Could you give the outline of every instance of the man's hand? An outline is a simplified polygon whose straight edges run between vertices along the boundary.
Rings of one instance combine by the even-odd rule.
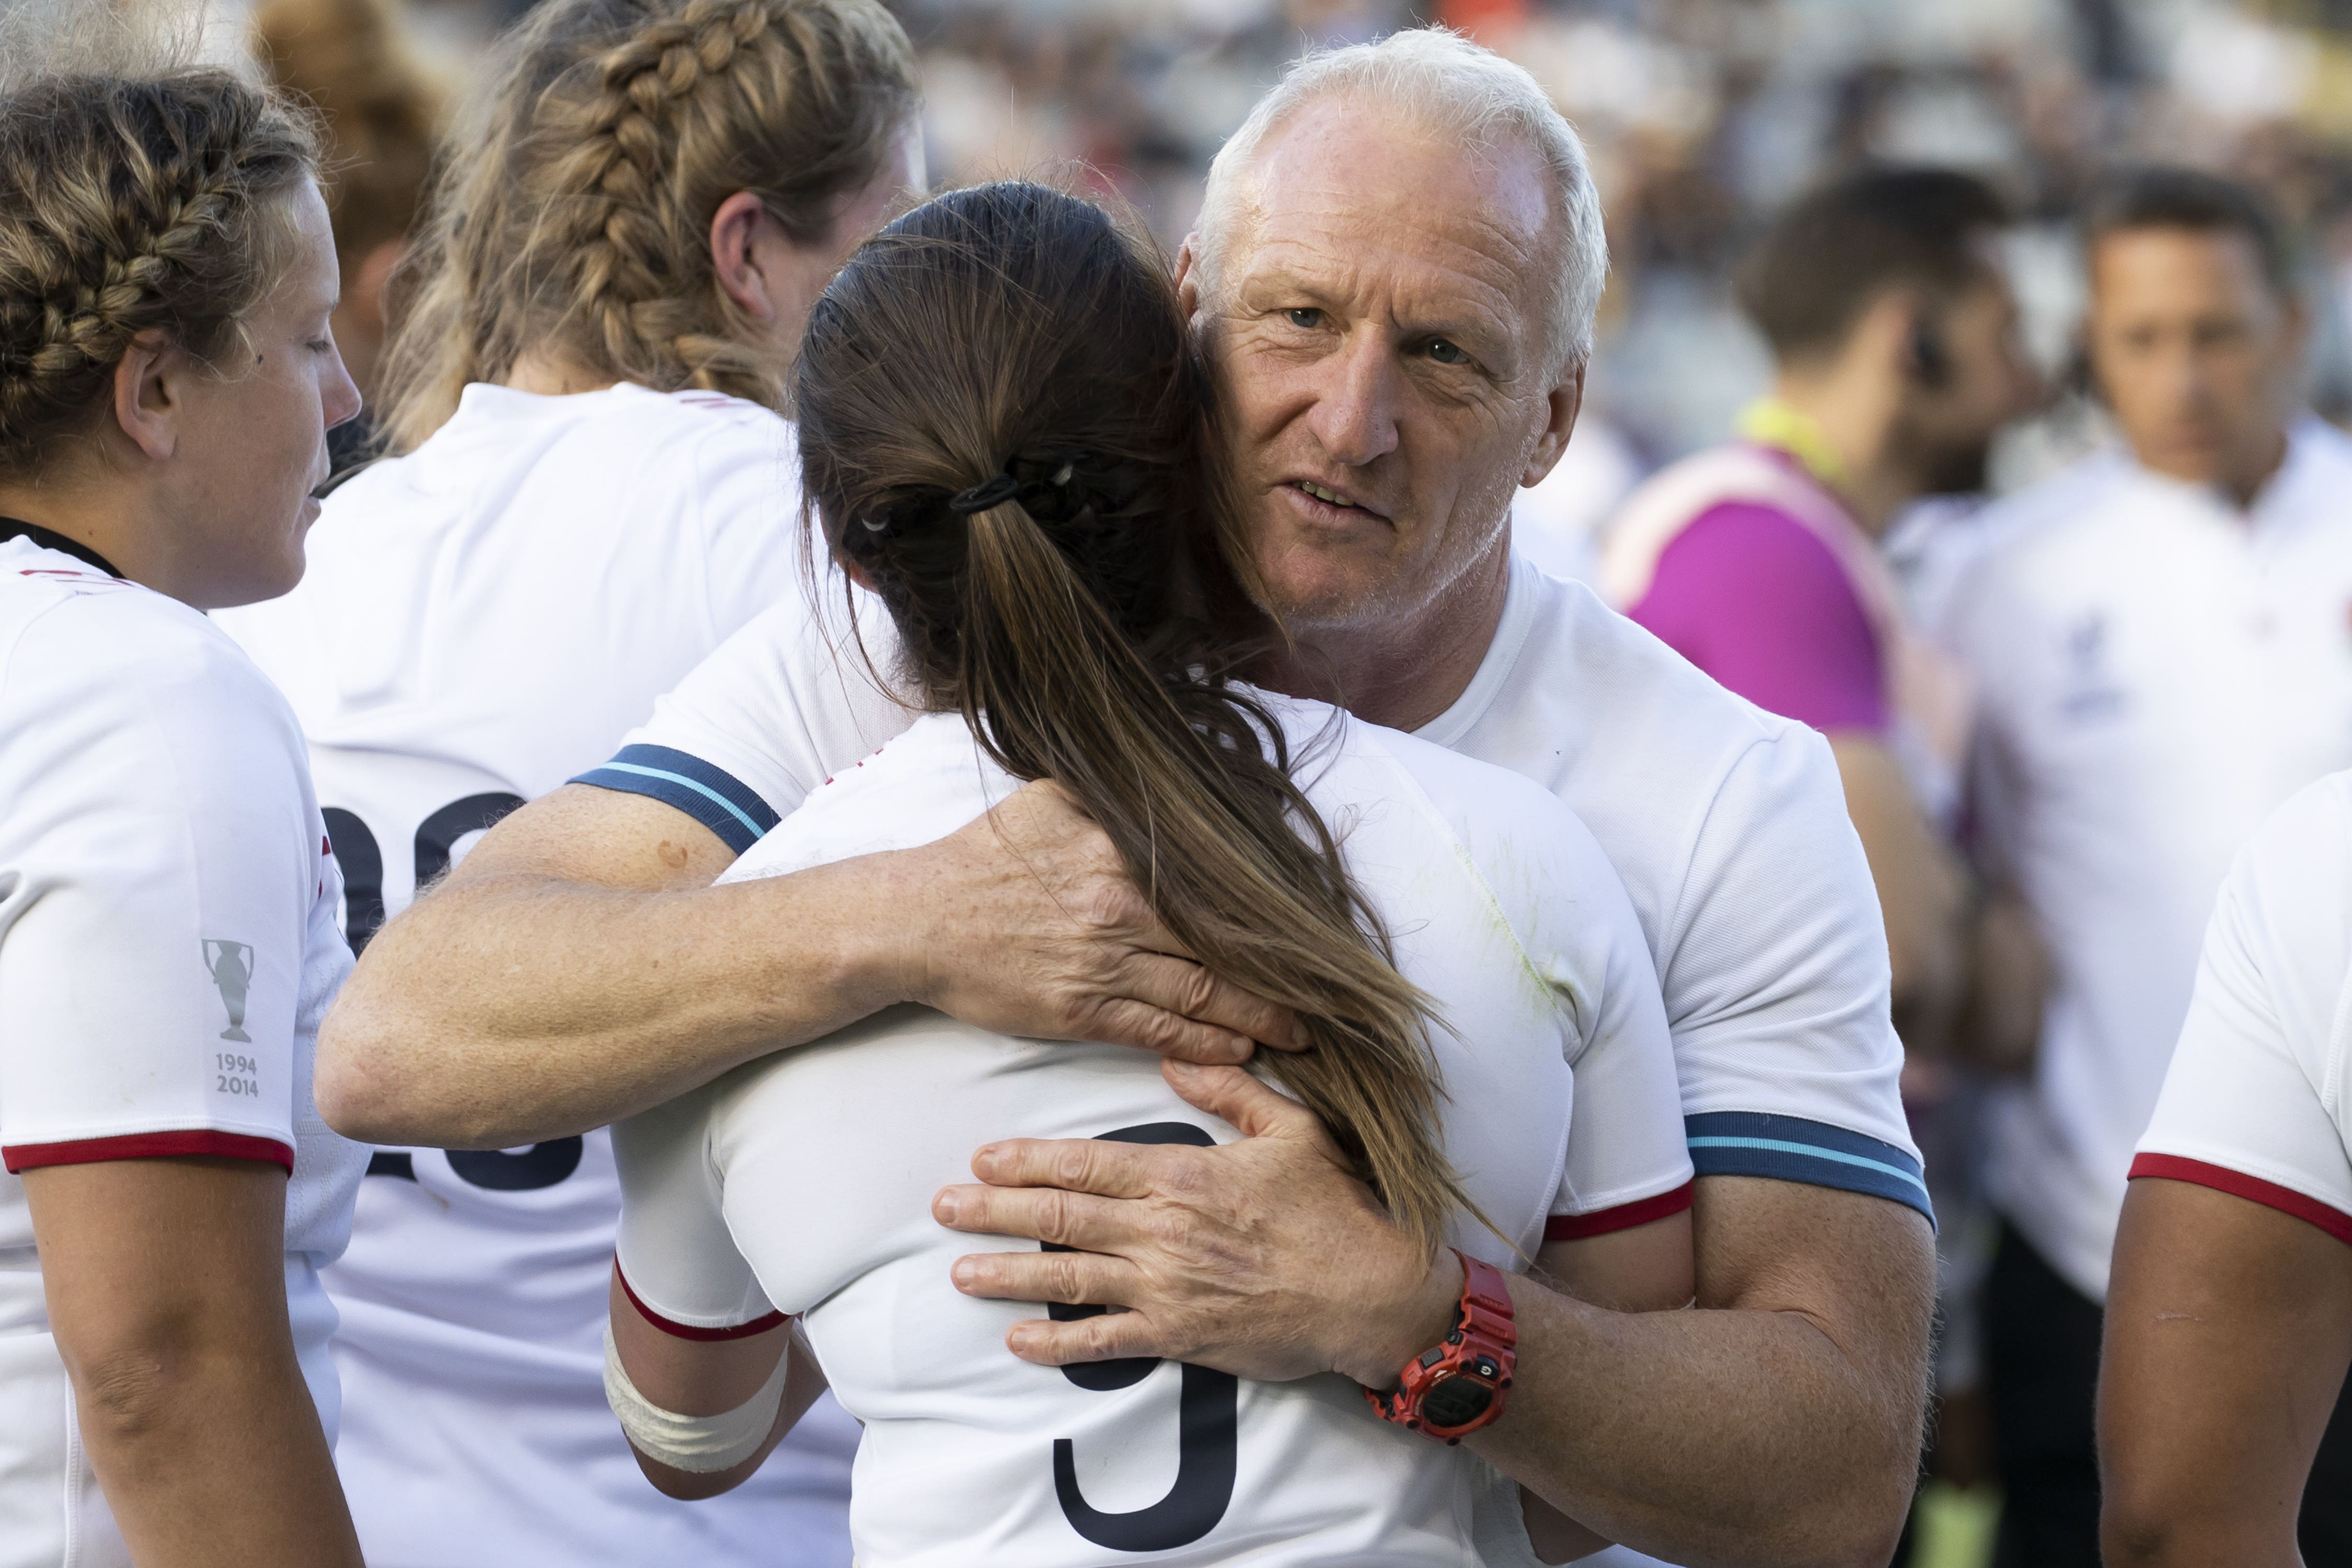
[[[1698,1310],[1616,1312],[1517,1278],[1519,1372],[1503,1419],[1467,1440],[1484,1458],[1600,1536],[1695,1568],[1882,1567],[1895,1548],[1916,1468],[1934,1274],[1929,1227],[1912,1209],[1874,1197],[1762,1178],[1701,1177],[1696,1208]],[[1170,1064],[1162,1070],[1185,1099],[1243,1130],[1244,1142],[1210,1149],[1092,1142],[1009,1142],[982,1149],[973,1169],[989,1185],[943,1189],[934,1214],[955,1230],[1053,1240],[1079,1252],[967,1256],[954,1266],[957,1287],[980,1297],[1129,1308],[1068,1323],[1022,1321],[1007,1336],[1013,1353],[1045,1364],[1135,1355],[1174,1358],[1267,1381],[1332,1371],[1380,1387],[1450,1327],[1462,1278],[1453,1258],[1427,1268],[1342,1164],[1314,1117],[1237,1069]]]
[[[1162,1071],[1181,1096],[1241,1130],[1244,1141],[1215,1148],[1018,1139],[982,1148],[972,1166],[986,1185],[947,1187],[934,1200],[939,1222],[964,1233],[1022,1236],[1080,1249],[1064,1253],[992,1252],[964,1257],[954,1265],[953,1282],[969,1295],[1038,1302],[1092,1303],[1131,1309],[1061,1324],[1038,1318],[1014,1325],[1007,1344],[1021,1358],[1045,1365],[1140,1355],[1190,1362],[1265,1382],[1335,1371],[1373,1386],[1391,1386],[1404,1362],[1444,1336],[1462,1287],[1462,1268],[1449,1252],[1433,1267],[1389,1220],[1313,1114],[1238,1068],[1166,1062]]]
[[[373,940],[320,1032],[316,1095],[331,1125],[373,1143],[496,1149],[577,1134],[668,1100],[751,1058],[812,1040],[899,1001],[920,1001],[986,1028],[1027,1036],[1098,1040],[1223,1063],[1245,1058],[1255,1041],[1287,1044],[1288,1015],[1216,979],[1184,955],[1124,878],[1108,841],[1055,785],[1034,784],[959,833],[929,847],[822,865],[793,875],[712,886],[732,857],[721,839],[686,814],[646,797],[574,784],[520,808],[493,828],[443,882]]]
[[[906,999],[925,1004],[976,1026],[1008,1035],[1121,1043],[1195,1063],[1235,1063],[1248,1059],[1258,1042],[1286,1047],[1292,1043],[1289,1015],[1216,977],[1185,953],[1130,881],[1108,838],[1057,783],[1031,784],[954,836],[906,854],[893,876],[908,883],[900,987]]]

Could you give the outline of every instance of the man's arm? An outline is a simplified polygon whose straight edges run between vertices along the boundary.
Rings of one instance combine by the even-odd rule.
[[[1468,1442],[1530,1490],[1602,1536],[1690,1565],[1849,1564],[1883,1568],[1897,1540],[1916,1471],[1935,1268],[1927,1223],[1913,1210],[1876,1197],[1759,1178],[1714,1175],[1697,1181],[1698,1310],[1644,1313],[1612,1312],[1525,1279],[1513,1281],[1520,1344],[1518,1378],[1505,1418]],[[972,1166],[986,1185],[946,1188],[934,1212],[951,1229],[1062,1242],[1076,1253],[982,1253],[958,1260],[953,1279],[968,1294],[1030,1301],[1095,1302],[1131,1309],[1066,1323],[1024,1321],[1007,1338],[1015,1354],[1046,1364],[1132,1355],[1167,1356],[1267,1380],[1335,1371],[1372,1385],[1391,1385],[1403,1363],[1443,1337],[1460,1289],[1460,1268],[1449,1253],[1431,1268],[1351,1177],[1313,1117],[1242,1072],[1168,1064],[1177,1091],[1248,1134],[1241,1142],[1211,1149],[1016,1140],[982,1148]]]
[[[2143,1177],[2130,1183],[2115,1253],[2099,1390],[2103,1553],[2118,1567],[2228,1563],[2244,1568],[2300,1568],[2295,1523],[2313,1459],[2352,1362],[2352,1247],[2300,1217],[2207,1186]]]
[[[374,936],[320,1032],[317,1087],[320,1110],[340,1131],[373,1142],[499,1148],[579,1133],[667,1100],[751,1058],[811,1040],[898,1001],[918,1001],[1000,1033],[1123,1043],[1210,1062],[1242,1060],[1256,1040],[1286,1042],[1287,1017],[1192,963],[1125,879],[1108,842],[1055,785],[1033,784],[956,835],[920,848],[845,861],[783,877],[711,886],[734,857],[717,836],[688,815],[651,798],[573,784],[517,811],[493,828],[443,883]]]
[[[208,1156],[185,1156],[42,1166],[23,1172],[53,1333],[73,1385],[82,1444],[134,1559],[153,1568],[306,1568],[360,1563],[361,1554],[318,1415],[297,1361],[288,1319],[283,1239],[287,1174],[270,1163]]]

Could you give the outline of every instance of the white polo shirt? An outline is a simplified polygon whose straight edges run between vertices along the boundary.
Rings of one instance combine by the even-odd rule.
[[[639,1310],[666,1331],[699,1341],[764,1329],[794,1313],[845,1405],[867,1424],[853,1490],[854,1537],[863,1568],[944,1568],[978,1562],[1087,1568],[1132,1553],[1167,1563],[1448,1565],[1526,1560],[1517,1488],[1475,1457],[1381,1424],[1347,1381],[1330,1374],[1271,1384],[1146,1359],[1060,1370],[1024,1363],[1004,1348],[1005,1331],[1038,1306],[963,1297],[950,1281],[952,1260],[971,1249],[1033,1250],[1035,1244],[947,1231],[929,1214],[937,1188],[968,1177],[972,1149],[1006,1135],[1210,1144],[1239,1134],[1172,1092],[1151,1057],[1128,1048],[1014,1039],[912,1006],[890,1009],[817,1044],[761,1059],[613,1130],[625,1189],[619,1267]],[[1471,1199],[1503,1234],[1455,1215],[1450,1244],[1507,1270],[1522,1268],[1546,1240],[1624,1228],[1688,1203],[1690,1179],[1672,1051],[1643,938],[1613,871],[1573,816],[1528,781],[1310,703],[1268,697],[1307,801],[1337,831],[1354,883],[1392,937],[1398,969],[1434,1000],[1430,1049],[1444,1088],[1436,1131]],[[962,827],[1019,786],[981,751],[960,714],[931,715],[821,788],[721,879],[735,881],[929,842]]]
[[[2162,1177],[2206,1185],[2305,1219],[2349,1245],[2352,1237],[2352,773],[2337,773],[2303,791],[2275,815],[2238,858],[2221,893],[2205,943],[2189,1011],[2155,1112],[2130,1169],[2134,1177]]]
[[[708,392],[656,393],[632,384],[556,397],[474,384],[451,420],[411,455],[373,465],[331,493],[310,538],[306,580],[285,598],[217,616],[287,692],[308,736],[320,797],[348,879],[346,926],[357,946],[500,816],[601,757],[723,638],[780,597],[801,595],[797,458],[789,425],[761,406]],[[368,1169],[350,1252],[326,1277],[344,1319],[334,1343],[351,1408],[339,1459],[362,1543],[375,1568],[441,1568],[457,1562],[771,1563],[782,1568],[840,1568],[848,1559],[845,1507],[856,1426],[826,1398],[754,1482],[722,1499],[691,1505],[661,1496],[644,1479],[604,1404],[602,1337],[620,1195],[606,1132],[508,1151],[379,1150]]]
[[[0,541],[0,1146],[7,1173],[0,1178],[0,1568],[128,1568],[129,1558],[79,1439],[72,1390],[51,1333],[32,1220],[19,1172],[42,1166],[160,1156],[215,1155],[264,1162],[286,1169],[285,1276],[294,1348],[330,1440],[338,1426],[338,1383],[326,1346],[337,1319],[318,1276],[343,1250],[366,1152],[326,1129],[312,1103],[312,1049],[318,1023],[352,963],[333,921],[341,891],[309,782],[301,735],[283,700],[236,646],[194,609],[22,537]]]
[[[1953,600],[1949,640],[1978,681],[1981,744],[1974,781],[1977,823],[1988,852],[2014,876],[2036,914],[2055,962],[2055,981],[2031,1080],[2000,1089],[1991,1114],[1988,1181],[1992,1201],[2061,1275],[2088,1297],[2101,1300],[2132,1152],[2147,1123],[2189,1000],[2200,943],[2231,858],[2273,808],[2314,780],[2352,763],[2352,442],[2314,419],[2295,426],[2283,468],[2243,515],[2211,492],[2154,475],[2121,453],[2101,454],[2007,502],[1988,525],[1999,542]]]
[[[1587,826],[1622,877],[1661,977],[1696,1173],[1763,1176],[1863,1192],[1929,1211],[1899,1099],[1900,1048],[1890,1024],[1887,953],[1875,894],[1827,743],[1816,733],[1734,697],[1579,584],[1557,580],[1515,560],[1500,626],[1467,689],[1419,738],[1522,774],[1555,795]],[[651,795],[697,817],[740,854],[837,770],[853,764],[913,721],[913,711],[890,699],[867,668],[892,668],[895,631],[877,602],[844,592],[837,574],[819,593],[823,619],[796,599],[751,622],[663,701],[616,757],[579,782]],[[842,603],[861,604],[854,637],[839,624]]]

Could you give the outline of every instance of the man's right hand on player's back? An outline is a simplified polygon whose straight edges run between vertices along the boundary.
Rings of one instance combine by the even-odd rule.
[[[323,1114],[340,1131],[370,1142],[496,1149],[577,1134],[664,1102],[749,1059],[817,1038],[894,1003],[913,1000],[996,1032],[1126,1044],[1208,1064],[1244,1060],[1256,1042],[1288,1044],[1288,1014],[1213,977],[1184,955],[1122,872],[1108,841],[1055,784],[1031,784],[961,832],[916,850],[856,858],[777,878],[711,886],[733,857],[709,828],[659,801],[575,784],[514,812],[485,836],[440,886],[377,932],[321,1031],[316,1090]]]

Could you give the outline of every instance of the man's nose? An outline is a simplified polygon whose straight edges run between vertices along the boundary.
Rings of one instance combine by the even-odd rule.
[[[1341,350],[1323,362],[1328,379],[1320,389],[1309,424],[1324,451],[1335,460],[1352,467],[1365,466],[1397,447],[1397,405],[1404,390],[1393,351],[1379,333],[1361,331],[1350,335]]]

